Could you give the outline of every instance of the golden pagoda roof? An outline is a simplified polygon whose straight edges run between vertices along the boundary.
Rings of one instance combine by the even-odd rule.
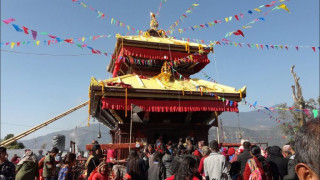
[[[103,86],[104,89],[110,87],[123,89],[125,87],[119,86],[115,86],[114,83],[129,85],[134,89],[156,90],[171,91],[199,92],[201,91],[204,93],[211,93],[226,94],[224,95],[231,94],[237,94],[241,96],[245,97],[246,91],[246,86],[238,90],[233,87],[228,86],[204,80],[198,79],[183,79],[185,78],[180,79],[178,78],[170,81],[160,80],[160,78],[151,78],[143,77],[138,75],[130,74],[119,76],[114,78],[103,80],[96,80],[93,76],[91,79],[90,86]]]
[[[156,43],[172,45],[181,45],[185,46],[187,44],[190,46],[199,47],[199,45],[205,48],[205,47],[209,47],[207,45],[198,43],[191,42],[180,40],[175,39],[172,37],[164,38],[166,37],[158,37],[142,35],[132,36],[126,36],[116,35],[117,38],[121,38],[125,40],[139,41],[142,42]]]

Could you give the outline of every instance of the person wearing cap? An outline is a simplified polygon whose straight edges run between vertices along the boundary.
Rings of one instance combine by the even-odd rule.
[[[13,180],[15,179],[15,165],[7,159],[7,152],[5,147],[0,147],[0,179]]]
[[[55,147],[53,147],[49,154],[45,156],[43,168],[43,178],[46,180],[55,180],[56,178],[56,172],[55,174],[56,169],[55,156],[59,153],[59,149]]]

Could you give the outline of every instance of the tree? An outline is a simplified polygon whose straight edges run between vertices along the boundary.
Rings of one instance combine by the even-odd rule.
[[[279,108],[288,109],[290,109],[290,113],[287,113],[287,111],[283,111],[281,110],[277,112],[278,114],[279,119],[283,120],[287,122],[280,125],[280,128],[284,134],[292,138],[293,138],[298,129],[303,126],[306,122],[310,120],[315,119],[312,113],[312,110],[317,109],[319,109],[318,108],[320,104],[320,95],[317,100],[311,98],[308,100],[304,100],[302,93],[302,89],[299,82],[300,79],[293,70],[294,70],[294,64],[291,68],[291,73],[294,79],[296,85],[292,85],[293,98],[294,102],[292,106],[290,107],[287,106],[287,103],[283,103],[279,105]]]
[[[25,147],[23,143],[19,142],[19,143],[16,141],[13,142],[6,146],[8,147],[5,148],[10,149],[24,149]],[[7,134],[3,140],[4,141],[9,139],[15,136],[13,135],[15,134]]]

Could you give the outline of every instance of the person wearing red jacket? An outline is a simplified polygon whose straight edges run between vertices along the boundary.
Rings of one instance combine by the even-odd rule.
[[[249,164],[251,160],[252,165],[253,164],[256,163],[256,166],[260,172],[262,180],[267,180],[269,169],[268,171],[269,167],[268,164],[265,158],[261,155],[261,151],[259,146],[255,145],[252,145],[250,149],[250,154],[251,154],[253,158],[250,158],[247,162],[245,166],[245,169],[243,175],[243,180],[249,180],[250,175],[252,171]]]
[[[209,156],[210,152],[210,150],[208,146],[203,146],[202,149],[202,157],[200,161],[198,171],[202,177],[205,177],[204,168],[204,159]]]

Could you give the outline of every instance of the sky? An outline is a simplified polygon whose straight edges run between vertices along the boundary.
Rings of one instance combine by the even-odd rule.
[[[111,74],[106,71],[115,45],[115,34],[127,35],[127,29],[110,23],[111,17],[139,30],[149,30],[150,11],[155,12],[159,9],[160,0],[121,0],[113,1],[107,0],[79,1],[85,4],[87,8],[71,0],[30,0],[26,1],[12,0],[3,0],[1,4],[1,20],[13,18],[17,21],[7,24],[1,23],[1,61],[1,139],[8,133],[18,134],[55,116],[79,104],[88,100],[89,79],[93,76],[100,80],[111,78]],[[267,107],[286,102],[289,106],[293,103],[291,85],[295,84],[290,72],[291,65],[295,65],[295,71],[300,78],[304,99],[319,97],[319,0],[297,1],[292,0],[283,2],[289,8],[290,13],[282,9],[273,11],[266,15],[263,14],[273,8],[261,8],[261,14],[253,9],[263,5],[270,4],[272,0],[227,0],[223,1],[213,0],[168,0],[162,4],[158,18],[159,28],[167,30],[183,13],[188,16],[177,27],[188,29],[184,34],[176,33],[169,35],[178,38],[186,38],[204,40],[207,45],[211,41],[219,41],[224,38],[227,32],[239,29],[256,18],[262,17],[266,19],[251,24],[252,28],[242,29],[245,37],[232,35],[226,38],[232,42],[251,44],[276,45],[287,45],[288,49],[262,49],[226,45],[214,46],[214,54],[209,55],[211,62],[202,71],[220,83],[239,89],[246,85],[247,89],[246,101],[250,103],[257,101],[258,105]],[[88,114],[85,107],[24,138],[28,139],[60,130],[72,129],[78,126],[85,126]],[[63,39],[86,37],[84,42],[54,44],[44,45],[43,41],[53,40],[46,35],[41,35],[40,32],[45,32]],[[34,45],[31,33],[27,35],[14,29],[11,23],[29,28],[38,32],[37,40],[41,40],[39,45]],[[210,28],[198,28],[192,31],[187,28],[205,23],[220,19],[222,23]],[[77,47],[76,43],[87,45],[103,52],[107,52],[109,56],[92,54],[90,49]],[[98,17],[96,12],[89,9],[89,6],[105,14],[104,18]],[[89,36],[109,35],[111,36],[93,40],[89,40]],[[11,42],[22,42],[32,41],[28,44],[16,45],[11,49]],[[244,105],[240,105],[239,110],[243,112],[253,110]],[[189,14],[185,11],[193,4],[199,4]],[[244,17],[237,21],[233,15],[244,13]],[[201,72],[191,77],[205,79]],[[233,16],[232,21],[226,22],[225,17]],[[294,46],[304,46],[297,51]],[[311,46],[316,47],[316,53],[312,50]],[[136,35],[136,32],[130,31],[130,35]],[[254,11],[249,15],[248,10]],[[276,5],[282,4],[277,1]]]

